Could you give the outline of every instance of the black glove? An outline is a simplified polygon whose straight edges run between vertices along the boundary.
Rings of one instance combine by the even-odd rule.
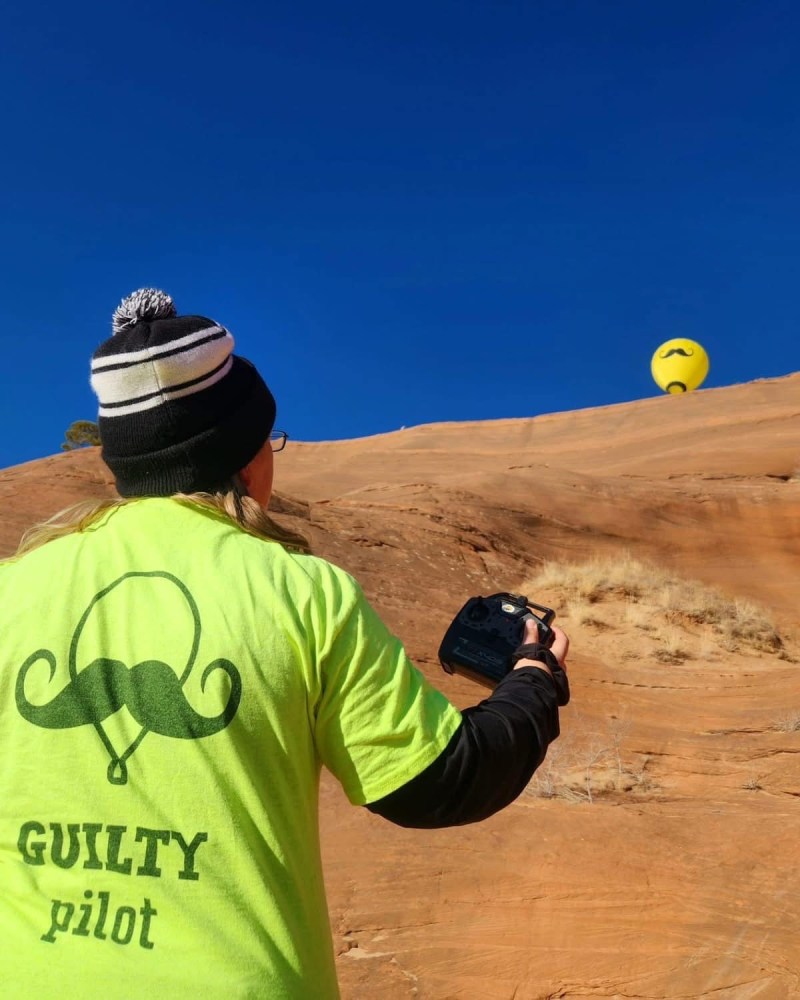
[[[556,688],[558,705],[562,707],[568,704],[570,697],[568,678],[566,673],[559,663],[554,653],[547,647],[538,643],[521,644],[511,656],[511,663],[512,669],[520,659],[533,659],[546,665],[551,671]]]

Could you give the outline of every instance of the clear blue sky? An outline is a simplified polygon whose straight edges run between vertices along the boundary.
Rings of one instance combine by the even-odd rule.
[[[280,426],[302,441],[357,437],[421,423],[535,415],[657,395],[648,362],[658,344],[676,335],[698,339],[712,358],[707,388],[800,370],[800,5],[790,2],[596,0],[249,2],[40,3],[6,4],[0,34],[0,194],[3,385],[2,467],[57,452],[68,423],[97,413],[88,381],[88,357],[110,331],[110,315],[121,297],[145,284],[172,294],[180,311],[211,316],[232,330],[240,352],[256,362],[278,398]]]

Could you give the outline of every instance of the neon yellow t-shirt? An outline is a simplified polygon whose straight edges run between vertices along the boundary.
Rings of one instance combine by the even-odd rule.
[[[318,783],[322,763],[334,773],[354,805],[375,801],[412,779],[441,753],[460,723],[460,713],[421,676],[345,572],[318,558],[287,553],[280,545],[246,535],[222,516],[168,499],[146,499],[117,508],[84,533],[67,536],[0,567],[0,993],[16,1000],[61,996],[120,998],[321,1000],[338,995],[319,850]]]

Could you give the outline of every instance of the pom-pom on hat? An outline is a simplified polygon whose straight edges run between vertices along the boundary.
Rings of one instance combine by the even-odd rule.
[[[234,338],[222,325],[202,316],[179,316],[169,294],[145,287],[129,295],[115,310],[112,322],[113,335],[94,352],[91,365],[91,384],[99,400],[98,423],[104,460],[116,479],[117,491],[123,496],[165,496],[180,492],[213,491],[224,486],[253,459],[271,434],[276,412],[274,397],[252,363],[233,354]]]

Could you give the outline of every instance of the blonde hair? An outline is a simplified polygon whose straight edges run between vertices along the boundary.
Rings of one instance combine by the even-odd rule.
[[[280,525],[254,499],[234,488],[224,491],[209,493],[175,494],[171,498],[181,503],[198,506],[227,518],[245,532],[261,539],[278,542],[291,551],[307,554],[311,552],[310,544],[304,536]],[[75,533],[85,532],[95,525],[106,513],[143,498],[135,497],[83,501],[66,508],[45,521],[27,530],[23,535],[15,555],[19,557],[51,541]]]

